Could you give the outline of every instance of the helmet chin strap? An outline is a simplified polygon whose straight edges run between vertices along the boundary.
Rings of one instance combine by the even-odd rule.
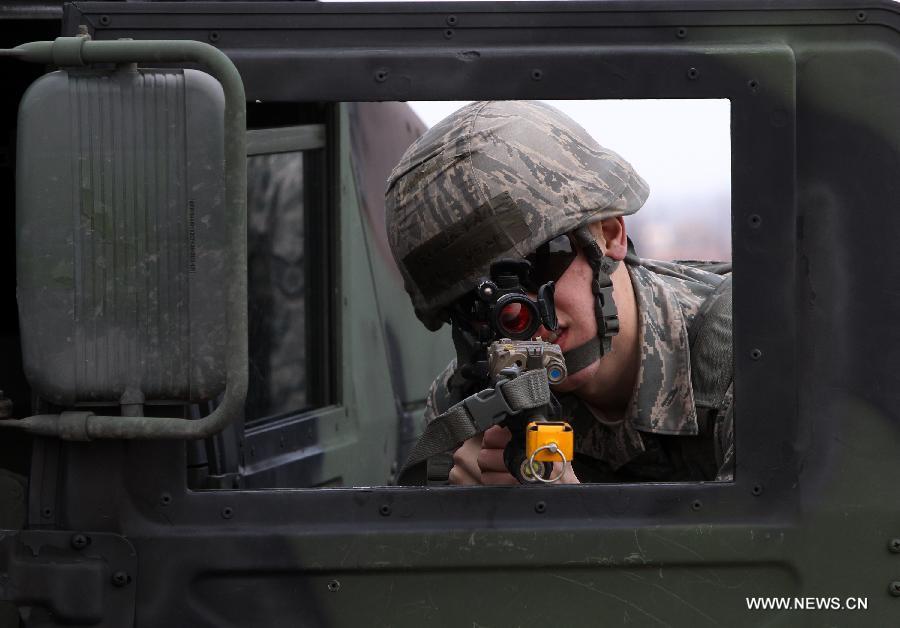
[[[571,375],[589,366],[611,351],[612,339],[619,331],[619,321],[616,306],[613,297],[613,287],[611,275],[617,267],[619,262],[605,255],[591,233],[589,227],[582,227],[574,231],[574,235],[593,272],[592,285],[592,292],[595,298],[594,306],[598,332],[596,336],[579,346],[564,353],[568,374]]]

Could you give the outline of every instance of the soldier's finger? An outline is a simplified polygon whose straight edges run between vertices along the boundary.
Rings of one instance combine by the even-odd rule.
[[[481,449],[481,436],[479,435],[468,440],[455,451],[453,455],[454,468],[459,468],[465,471],[467,475],[477,480],[480,478],[480,472],[477,461],[478,456]]]
[[[560,484],[581,484],[574,471],[571,464],[567,464],[565,470],[563,470],[562,463],[558,462],[554,462],[551,477],[557,477],[562,474],[557,483]]]
[[[457,474],[462,474],[476,481],[480,480],[481,471],[476,462],[470,459],[466,459],[460,460],[454,459],[454,465],[451,469],[451,473],[455,470]]]
[[[495,425],[484,432],[483,436],[482,447],[489,448],[504,448],[511,438],[511,434],[509,430]]]
[[[520,483],[510,474],[504,471],[505,472],[490,472],[482,473],[482,483],[485,485],[516,485]]]
[[[479,468],[482,473],[487,472],[506,472],[507,470],[503,459],[504,449],[490,449],[482,448],[478,454],[477,463]]]
[[[482,446],[482,441],[481,434],[465,441],[462,445],[455,450],[453,454],[454,464],[461,464],[465,461],[471,461],[473,464]]]
[[[450,484],[455,485],[477,485],[481,484],[480,477],[475,477],[463,467],[459,466],[455,466],[450,469],[449,480]]]

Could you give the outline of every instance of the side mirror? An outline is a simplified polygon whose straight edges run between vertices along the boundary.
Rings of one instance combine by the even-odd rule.
[[[201,438],[220,430],[243,408],[247,375],[245,106],[243,88],[234,66],[218,49],[196,42],[93,42],[83,37],[20,45],[21,58],[71,67],[45,75],[30,87],[20,104],[17,164],[17,275],[24,369],[37,395],[61,407],[118,401],[123,416],[102,417],[80,411],[0,423],[69,439],[118,438]],[[141,416],[144,402],[196,402],[214,399],[224,392],[224,398],[214,414],[198,421]],[[137,69],[136,62],[200,62],[219,78],[191,69]],[[116,64],[99,69],[90,63]]]

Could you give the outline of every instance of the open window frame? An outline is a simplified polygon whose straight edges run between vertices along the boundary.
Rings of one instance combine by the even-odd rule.
[[[791,48],[779,42],[709,46],[684,41],[677,26],[640,45],[626,41],[625,34],[648,37],[640,13],[578,11],[567,5],[543,8],[558,26],[536,27],[526,20],[531,12],[495,14],[474,5],[463,17],[439,4],[390,15],[390,5],[332,5],[315,11],[301,4],[270,4],[271,11],[252,14],[239,3],[119,5],[85,3],[69,7],[69,28],[86,20],[97,24],[101,10],[117,28],[98,29],[94,35],[101,38],[198,36],[190,21],[199,19],[192,10],[202,6],[204,27],[229,27],[218,43],[232,58],[243,75],[248,99],[266,102],[315,102],[498,99],[661,99],[696,98],[729,99],[731,106],[736,469],[734,482],[609,484],[537,487],[518,491],[487,487],[398,488],[232,492],[226,499],[272,500],[271,507],[254,508],[253,517],[271,517],[300,527],[334,524],[355,516],[362,495],[366,502],[401,503],[416,519],[453,527],[517,521],[541,502],[547,510],[536,525],[553,526],[590,516],[593,526],[684,524],[759,520],[790,514],[795,505],[790,488],[801,461],[788,459],[771,442],[794,442],[797,430],[794,287],[796,212],[795,183],[795,62]],[[591,44],[554,39],[588,15],[595,20],[594,29],[610,35]],[[376,50],[375,43],[393,28],[418,24],[406,45]],[[472,27],[438,39],[429,28],[443,23],[452,12]],[[294,45],[273,47],[266,39],[269,29],[309,35]],[[158,474],[172,479],[179,465],[165,469],[155,464]],[[481,51],[476,56],[457,52],[461,48]],[[379,16],[391,25],[382,29],[375,22]],[[543,34],[543,43],[534,43],[534,30]],[[764,303],[765,316],[754,315]]]

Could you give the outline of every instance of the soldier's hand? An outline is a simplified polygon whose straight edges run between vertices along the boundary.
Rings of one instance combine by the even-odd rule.
[[[489,485],[519,484],[518,480],[508,472],[504,460],[504,451],[507,444],[511,440],[511,435],[508,429],[495,426],[485,432],[480,452],[477,461],[481,472],[482,484]],[[567,465],[565,472],[559,480],[552,484],[576,484],[580,483],[571,466]],[[557,477],[562,470],[562,463],[554,463],[552,477]]]
[[[518,484],[517,480],[508,472],[503,461],[503,455],[504,449],[511,437],[509,430],[495,426],[483,433],[468,440],[459,447],[453,456],[454,464],[449,477],[451,484],[462,485],[482,484],[486,485],[509,484]]]
[[[453,466],[450,471],[449,478],[450,483],[454,485],[477,485],[481,484],[481,473],[477,463],[477,459],[482,445],[482,435],[480,434],[465,441],[453,454]]]
[[[580,481],[575,474],[571,464],[568,464],[561,478],[556,482],[550,485],[559,484],[580,484]],[[560,462],[553,463],[553,468],[551,476],[555,478],[562,471],[562,463]]]
[[[504,460],[504,450],[511,437],[510,430],[495,425],[484,432],[482,445],[477,460],[478,466],[481,472],[482,484],[489,485],[515,485],[519,484],[518,480],[508,472]]]
[[[468,440],[459,447],[453,456],[454,465],[449,474],[450,483],[456,485],[515,485],[519,483],[508,471],[504,462],[504,450],[511,437],[509,429],[494,426],[483,433]],[[558,484],[576,484],[580,482],[569,464]],[[553,473],[554,478],[561,470],[561,463],[555,463]]]

